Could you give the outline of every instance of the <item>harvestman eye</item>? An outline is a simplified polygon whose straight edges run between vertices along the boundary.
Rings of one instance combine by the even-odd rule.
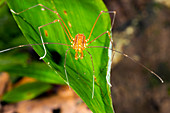
[[[54,11],[45,6],[41,4],[37,4],[37,5],[30,7],[20,12],[16,12],[11,9],[11,12],[15,14],[16,15],[18,15],[25,12],[25,11],[29,10],[38,6],[40,6],[42,7],[41,10],[48,10],[56,14],[59,18],[60,19],[55,19],[55,20],[49,23],[38,27],[39,32],[42,43],[40,44],[35,44],[21,45],[7,49],[0,51],[0,53],[4,52],[17,48],[29,46],[36,45],[43,45],[44,53],[44,55],[39,58],[41,59],[45,58],[45,57],[47,53],[45,45],[48,44],[55,44],[67,46],[71,47],[67,49],[65,53],[64,70],[65,70],[66,80],[67,80],[66,82],[69,86],[69,81],[66,69],[66,59],[68,51],[71,49],[75,50],[75,58],[76,60],[79,58],[83,59],[84,55],[83,51],[85,51],[90,55],[92,64],[93,72],[93,80],[92,99],[94,95],[94,90],[95,74],[94,66],[93,62],[93,58],[89,51],[85,48],[104,48],[112,51],[112,53],[115,52],[121,54],[125,57],[130,59],[131,60],[144,68],[154,75],[159,78],[162,83],[163,83],[163,81],[158,75],[148,68],[142,64],[138,62],[134,59],[128,56],[128,55],[116,50],[115,50],[112,48],[101,46],[89,46],[89,45],[102,36],[106,34],[109,36],[110,43],[111,43],[113,47],[113,42],[111,37],[111,33],[110,32],[112,31],[115,19],[116,13],[116,11],[101,11],[97,17],[89,34],[86,40],[86,36],[83,34],[77,33],[73,39],[73,37],[70,32],[68,28],[62,18],[57,11]],[[44,43],[41,31],[41,27],[42,28],[51,24],[56,23],[56,22],[59,23],[67,36],[70,42],[70,44],[57,43],[53,43],[45,42]],[[113,18],[111,26],[111,29],[108,31],[103,32],[103,33],[98,35],[97,37],[93,39],[89,42],[90,39],[96,24],[98,20],[103,13],[113,14]],[[109,81],[107,75],[106,77],[107,83],[111,86],[110,82]],[[45,35],[48,36],[48,33],[45,29]],[[68,23],[69,27],[71,27],[71,23],[69,21]],[[64,14],[67,15],[67,13],[68,12],[64,11]],[[78,58],[78,54],[79,52],[81,56],[79,57]],[[113,58],[113,55],[112,56]]]

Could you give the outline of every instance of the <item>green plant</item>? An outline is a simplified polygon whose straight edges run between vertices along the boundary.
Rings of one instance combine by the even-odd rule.
[[[75,54],[74,50],[69,50],[66,60],[67,60],[66,67],[68,75],[68,79],[71,87],[83,100],[92,111],[98,113],[108,113],[113,112],[112,101],[111,103],[110,87],[106,81],[106,77],[108,66],[108,50],[103,48],[89,48],[88,50],[92,56],[94,64],[95,76],[96,76],[94,98],[92,98],[93,80],[93,69],[90,55],[86,52],[84,52],[85,56],[82,60],[78,58],[78,61],[74,59]],[[42,4],[49,8],[58,12],[66,24],[71,32],[73,37],[77,34],[82,32],[87,38],[97,17],[102,10],[107,11],[107,9],[102,1],[92,0],[85,0],[81,1],[77,0],[53,1],[54,0],[49,1],[43,0],[39,1],[35,0],[30,2],[29,0],[22,1],[18,0],[8,0],[8,4],[10,8],[17,12],[21,11],[37,4]],[[59,18],[57,15],[47,10],[41,10],[42,7],[37,7],[18,15],[13,15],[18,25],[30,44],[37,44],[41,43],[38,27],[49,23]],[[56,77],[59,76],[66,81],[66,76],[64,71],[64,67],[65,53],[68,48],[67,46],[58,45],[51,44],[53,45],[46,45],[47,51],[47,56],[43,59],[53,70],[53,72],[56,72]],[[60,43],[69,44],[70,42],[65,33],[63,29],[59,23],[54,23],[56,24],[51,24],[41,29],[44,38],[44,42],[53,42]],[[102,33],[110,29],[111,25],[109,14],[103,14],[99,19],[96,25],[93,33],[91,39],[94,39]],[[91,46],[103,46],[108,47],[110,41],[107,35],[104,35],[91,44]],[[28,73],[27,75],[50,83],[52,83],[48,81],[48,75],[47,78],[40,79],[41,76],[37,76],[39,70],[34,68],[34,65],[30,64],[30,69],[35,69],[37,73],[36,74]],[[38,53],[39,56],[43,56],[44,52],[42,45],[37,46],[33,46],[34,50]],[[12,67],[5,70],[15,70],[15,67]],[[47,32],[48,36],[44,33]],[[55,80],[52,82],[55,83]],[[71,22],[71,26],[69,25]]]

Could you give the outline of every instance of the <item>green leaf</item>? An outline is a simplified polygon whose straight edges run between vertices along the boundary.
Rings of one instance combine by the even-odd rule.
[[[10,75],[25,76],[34,78],[40,81],[48,83],[61,84],[65,84],[63,79],[60,76],[56,75],[55,71],[51,70],[52,69],[45,64],[46,63],[40,62],[35,62],[35,61],[28,64],[26,64],[28,57],[28,55],[24,53],[25,54],[21,53],[18,55],[11,55],[7,56],[6,54],[2,55],[1,53],[0,58],[0,63],[1,61],[0,67],[0,71],[5,71],[10,73]]]
[[[94,94],[94,98],[92,98],[93,82],[93,68],[90,55],[85,51],[83,51],[85,57],[82,59],[75,60],[75,50],[71,49],[68,52],[66,59],[66,70],[68,75],[68,79],[70,86],[83,100],[92,111],[96,113],[112,113],[113,109],[111,99],[110,88],[106,81],[106,77],[108,64],[108,50],[103,48],[86,48],[92,56],[93,61],[94,65],[95,74],[96,80],[95,78]],[[29,0],[25,0],[21,2],[21,0],[8,0],[8,4],[10,8],[16,12],[19,12],[38,4],[42,4],[54,11],[57,11],[60,15],[74,38],[78,34],[84,34],[87,40],[90,33],[92,27],[95,21],[99,14],[102,10],[107,11],[107,10],[102,0],[63,0],[65,1],[57,0],[35,0],[30,2]],[[27,39],[29,43],[33,44],[37,44],[42,43],[39,35],[38,27],[52,22],[57,19],[60,19],[56,14],[42,7],[38,6],[24,12],[19,15],[14,14],[14,17],[18,25],[23,33]],[[65,58],[65,54],[69,47],[67,46],[55,44],[51,44],[45,46],[47,50],[47,55],[43,60],[57,73],[56,76],[61,76],[67,82],[64,65]],[[60,24],[57,22],[41,28],[42,36],[45,42],[62,43],[71,45],[71,44],[66,34]],[[109,14],[102,14],[97,23],[95,27],[89,42],[104,32],[110,30],[111,24]],[[109,38],[107,35],[103,35],[94,42],[89,45],[92,46],[102,46],[109,47]],[[44,50],[41,44],[40,46],[32,46],[41,58],[44,54]]]
[[[38,62],[30,58],[30,54],[28,54],[28,50],[32,50],[29,48],[19,48],[21,49],[16,49],[6,53],[0,54],[0,72],[5,71],[9,72],[11,76],[12,80],[12,81],[21,76],[25,76],[32,77],[43,82],[59,84],[65,84],[63,80],[60,76],[56,76],[55,72],[42,62]],[[25,44],[27,44],[28,43],[20,31],[17,25],[9,11],[9,9],[7,6],[7,5],[0,8],[0,24],[0,32],[1,36],[0,45],[0,50],[18,45]]]
[[[19,86],[8,92],[3,96],[2,100],[8,102],[16,102],[24,100],[28,100],[33,98],[39,95],[44,92],[45,92],[51,88],[51,85],[39,82],[33,82],[31,83],[27,83]]]

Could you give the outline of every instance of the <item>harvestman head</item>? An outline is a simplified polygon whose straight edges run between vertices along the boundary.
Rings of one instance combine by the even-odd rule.
[[[89,35],[86,40],[86,36],[83,34],[79,34],[79,33],[73,38],[68,28],[63,20],[57,11],[54,11],[45,6],[41,4],[37,4],[37,5],[30,7],[20,12],[16,12],[11,9],[11,12],[17,15],[18,15],[26,11],[36,7],[39,6],[43,7],[43,8],[48,10],[56,14],[59,18],[49,23],[38,27],[39,33],[40,33],[40,37],[42,42],[41,44],[34,44],[22,45],[7,49],[0,51],[0,53],[11,50],[17,48],[28,46],[37,45],[43,45],[44,53],[45,54],[41,57],[39,58],[41,59],[45,58],[45,57],[47,53],[45,45],[48,44],[55,44],[69,46],[71,47],[67,49],[65,55],[65,59],[64,66],[66,78],[67,80],[66,82],[69,86],[69,82],[66,69],[66,61],[67,53],[70,49],[74,49],[75,51],[75,57],[76,61],[79,57],[78,58],[78,53],[82,54],[81,55],[80,58],[83,59],[84,55],[83,51],[85,50],[90,55],[93,69],[93,82],[92,97],[92,99],[94,95],[94,91],[95,73],[94,66],[92,56],[88,50],[85,48],[103,48],[108,49],[113,51],[111,52],[115,52],[121,54],[126,57],[130,59],[134,62],[138,64],[156,76],[160,79],[163,84],[163,81],[158,75],[142,64],[138,62],[134,59],[128,56],[128,55],[116,50],[115,50],[112,48],[101,46],[89,46],[89,45],[100,37],[106,34],[109,36],[109,39],[113,46],[113,42],[111,38],[110,32],[111,32],[113,27],[116,14],[116,11],[101,11],[98,16],[95,22],[94,23],[90,33],[89,34]],[[58,43],[54,43],[44,42],[43,39],[41,32],[41,28],[45,27],[45,26],[58,22],[61,26],[66,34],[68,38],[71,43],[71,45],[67,44]],[[90,39],[96,24],[99,18],[103,13],[105,13],[114,14],[112,23],[111,28],[109,31],[106,31],[101,34],[95,38],[93,39],[89,42]],[[108,84],[111,85],[109,82],[108,78],[106,78]],[[112,56],[113,58],[113,55]]]

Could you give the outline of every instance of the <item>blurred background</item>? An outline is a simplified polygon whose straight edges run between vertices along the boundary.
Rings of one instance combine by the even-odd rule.
[[[121,56],[122,55],[115,54],[115,58],[113,62],[111,79],[112,81],[112,93],[113,105],[116,113],[169,113],[170,111],[170,65],[170,49],[170,1],[168,0],[103,0],[109,10],[115,10],[117,13],[115,23],[113,30],[113,38],[116,50],[122,51],[146,66],[158,74],[158,75],[166,82],[162,84],[156,77],[146,70],[130,60]],[[38,100],[35,100],[27,102],[22,102],[14,104],[10,104],[6,102],[1,102],[0,108],[0,112],[7,112],[11,113],[16,112],[22,112],[26,113],[28,111],[22,106],[27,106],[33,110],[35,110],[34,105],[37,105],[37,103],[42,103],[37,107],[43,111],[43,107],[51,106],[52,112],[55,113],[60,113],[60,111],[67,113],[72,108],[74,108],[75,112],[88,113],[90,111],[74,92],[67,87],[53,86],[54,88],[50,91],[48,87],[42,91],[43,95],[46,95],[46,98],[42,98],[42,95],[38,96]],[[6,4],[5,0],[0,0],[0,50],[22,44],[26,44],[28,43],[20,31],[13,18]],[[7,54],[4,53],[0,55],[1,68],[5,68],[2,63],[8,64],[9,60],[14,64],[22,65],[26,62],[32,65],[34,65],[29,62],[41,62],[35,52],[30,48],[22,48],[15,50],[13,50]],[[13,86],[21,85],[23,82],[34,81],[34,79],[26,77],[16,77],[14,76],[10,77],[10,83],[9,80],[9,73],[1,73],[0,80],[0,96],[1,98],[5,90],[9,90],[13,87],[12,83],[18,83]],[[54,103],[54,99],[60,99],[59,103]],[[52,93],[57,92],[57,96],[48,95]],[[12,55],[13,59],[9,58],[9,54]],[[69,103],[76,103],[76,106],[73,104],[70,105]],[[3,59],[2,61],[1,56]],[[21,59],[23,60],[16,60]]]
[[[169,51],[170,45],[170,0],[104,0],[105,3],[109,10],[113,10],[117,11],[117,14],[113,34],[115,44],[115,48],[120,50],[139,61],[141,63],[148,67],[159,75],[159,76],[166,82],[162,84],[155,76],[151,74],[143,68],[134,63],[125,57],[123,60],[119,61],[122,57],[118,57],[113,63],[112,74],[112,96],[114,108],[117,113],[170,113],[170,88],[169,84],[170,76],[170,49]]]

